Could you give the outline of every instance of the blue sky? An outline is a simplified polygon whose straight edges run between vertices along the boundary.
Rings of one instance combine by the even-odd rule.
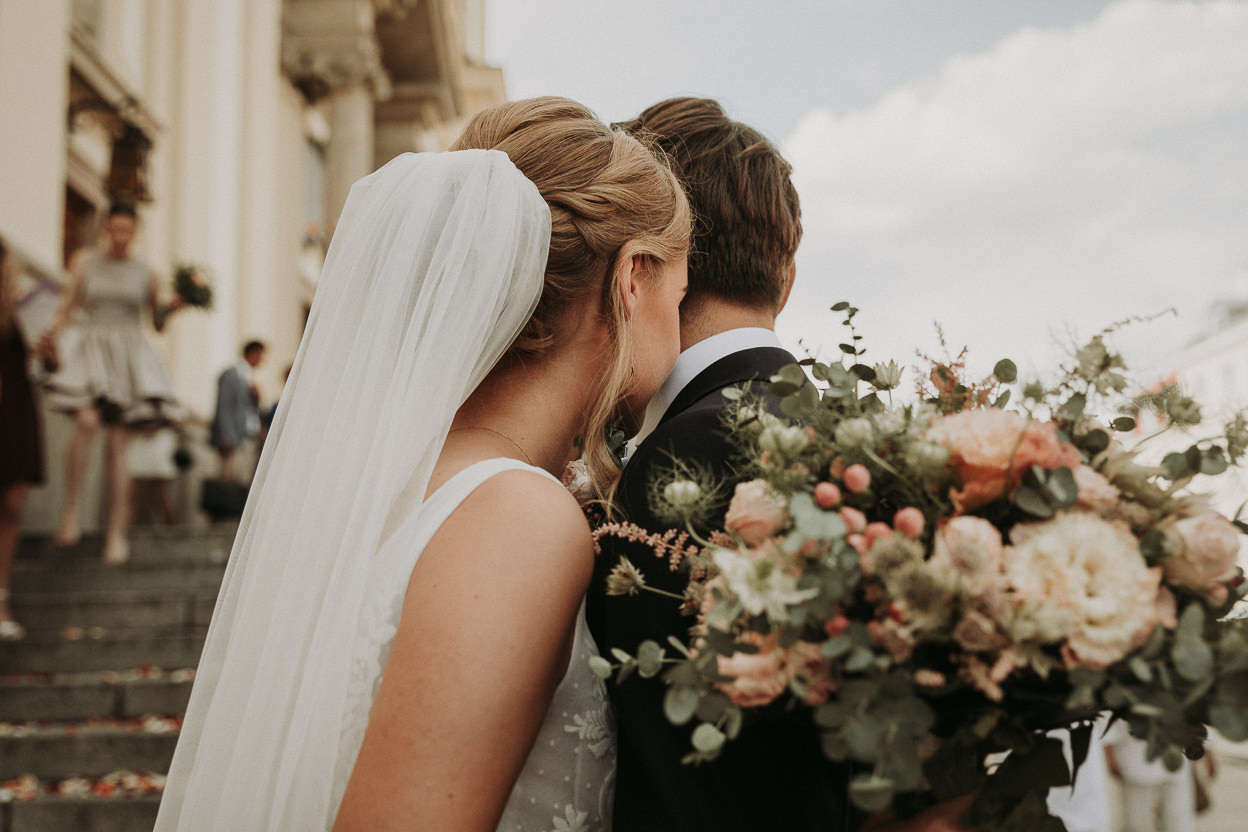
[[[793,300],[777,324],[783,340],[827,353],[842,329],[827,307],[845,297],[863,309],[858,320],[873,358],[911,362],[915,349],[936,350],[933,322],[940,320],[952,345],[971,347],[972,365],[988,369],[1003,355],[1037,371],[1059,360],[1064,345],[1118,319],[1176,309],[1178,315],[1131,327],[1115,339],[1142,377],[1164,372],[1182,347],[1206,327],[1209,303],[1248,286],[1248,0],[1028,0],[726,0],[608,3],[597,0],[492,0],[488,7],[487,53],[504,71],[511,97],[559,93],[585,102],[608,120],[627,118],[657,99],[689,94],[717,97],[734,117],[764,130],[793,161],[806,227]]]

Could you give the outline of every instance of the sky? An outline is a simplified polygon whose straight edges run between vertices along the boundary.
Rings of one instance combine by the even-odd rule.
[[[1048,375],[1070,346],[1126,318],[1147,318],[1109,336],[1143,384],[1173,369],[1184,346],[1208,330],[1215,300],[1248,293],[1248,0],[771,0],[629,0],[488,0],[487,58],[503,69],[509,97],[561,94],[586,103],[606,120],[627,119],[654,102],[679,94],[716,97],[733,117],[762,130],[793,163],[805,228],[793,295],[776,328],[786,345],[832,359],[845,329],[829,306],[846,299],[861,310],[855,321],[871,360],[915,364],[915,350],[938,354],[937,321],[954,351],[968,346],[971,368],[987,373],[1000,357],[1013,358],[1026,375]]]

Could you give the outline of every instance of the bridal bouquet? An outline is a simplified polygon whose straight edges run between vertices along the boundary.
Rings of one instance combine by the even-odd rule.
[[[183,303],[188,306],[206,309],[211,309],[213,302],[213,290],[211,284],[202,268],[192,263],[180,263],[175,268],[173,280],[173,289],[176,296],[182,299]]]
[[[968,381],[962,357],[932,362],[920,404],[892,405],[887,399],[903,374],[896,363],[864,365],[849,304],[837,304],[851,329],[843,363],[792,365],[770,380],[783,416],[737,394],[730,427],[757,476],[737,486],[727,514],[705,540],[695,533],[716,484],[680,466],[652,485],[652,502],[676,530],[661,534],[610,523],[597,531],[648,541],[663,560],[646,565],[621,560],[607,583],[612,595],[646,591],[646,569],[687,567],[693,577],[682,603],[692,619],[690,642],[642,643],[635,655],[618,650],[594,663],[599,676],[664,675],[668,720],[693,726],[688,763],[711,761],[754,711],[807,708],[827,758],[855,765],[850,798],[866,811],[914,809],[978,790],[967,822],[993,830],[1064,828],[1044,807],[1047,790],[1073,779],[1060,740],[1046,732],[1068,728],[1075,769],[1086,757],[1095,715],[1108,710],[1172,768],[1199,756],[1210,725],[1232,740],[1248,739],[1248,628],[1226,616],[1246,589],[1237,562],[1242,524],[1219,515],[1188,487],[1195,476],[1220,474],[1248,453],[1248,422],[1241,415],[1217,433],[1153,462],[1115,437],[1135,432],[1140,412],[1155,413],[1168,428],[1195,429],[1201,420],[1198,405],[1171,386],[1128,400],[1124,362],[1098,337],[1079,350],[1057,386],[1018,385],[1015,365],[1005,360],[983,381]]]

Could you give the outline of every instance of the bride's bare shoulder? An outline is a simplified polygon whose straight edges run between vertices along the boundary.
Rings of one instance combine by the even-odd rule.
[[[471,551],[473,557],[495,564],[505,571],[521,568],[540,571],[550,569],[561,571],[575,584],[582,578],[587,582],[592,565],[592,541],[587,521],[576,500],[564,486],[547,476],[531,470],[515,469],[494,474],[469,494],[447,520],[431,541],[422,558],[435,554],[444,546],[454,547],[460,558]]]

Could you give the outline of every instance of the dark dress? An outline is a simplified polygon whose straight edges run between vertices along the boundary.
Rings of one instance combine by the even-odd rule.
[[[830,763],[821,752],[816,731],[803,714],[777,716],[747,724],[715,761],[694,767],[680,762],[691,749],[690,737],[694,724],[674,728],[664,717],[662,706],[665,686],[659,677],[647,680],[634,675],[621,684],[608,684],[617,723],[619,748],[614,823],[615,832],[748,832],[759,830],[842,832],[856,828],[862,819],[847,804],[847,768]],[[708,466],[727,482],[715,517],[722,518],[736,480],[732,461],[739,455],[723,428],[724,388],[768,377],[795,359],[784,350],[769,347],[744,350],[718,360],[692,380],[673,402],[652,434],[641,444],[625,468],[617,492],[617,507],[626,518],[654,532],[668,527],[651,514],[646,494],[653,473],[670,466],[670,455]],[[633,654],[642,640],[653,639],[664,645],[669,634],[686,640],[692,619],[679,613],[677,601],[650,593],[610,597],[605,592],[605,577],[621,556],[626,555],[643,571],[648,584],[680,594],[687,584],[687,575],[667,570],[648,547],[613,538],[602,538],[603,552],[596,565],[587,600],[587,621],[603,656],[616,646]],[[762,385],[754,384],[752,390],[762,396]]]
[[[28,356],[25,342],[19,330],[15,326],[8,335],[0,335],[0,489],[19,483],[39,484],[44,476],[42,442],[39,414],[34,391],[27,376]]]

